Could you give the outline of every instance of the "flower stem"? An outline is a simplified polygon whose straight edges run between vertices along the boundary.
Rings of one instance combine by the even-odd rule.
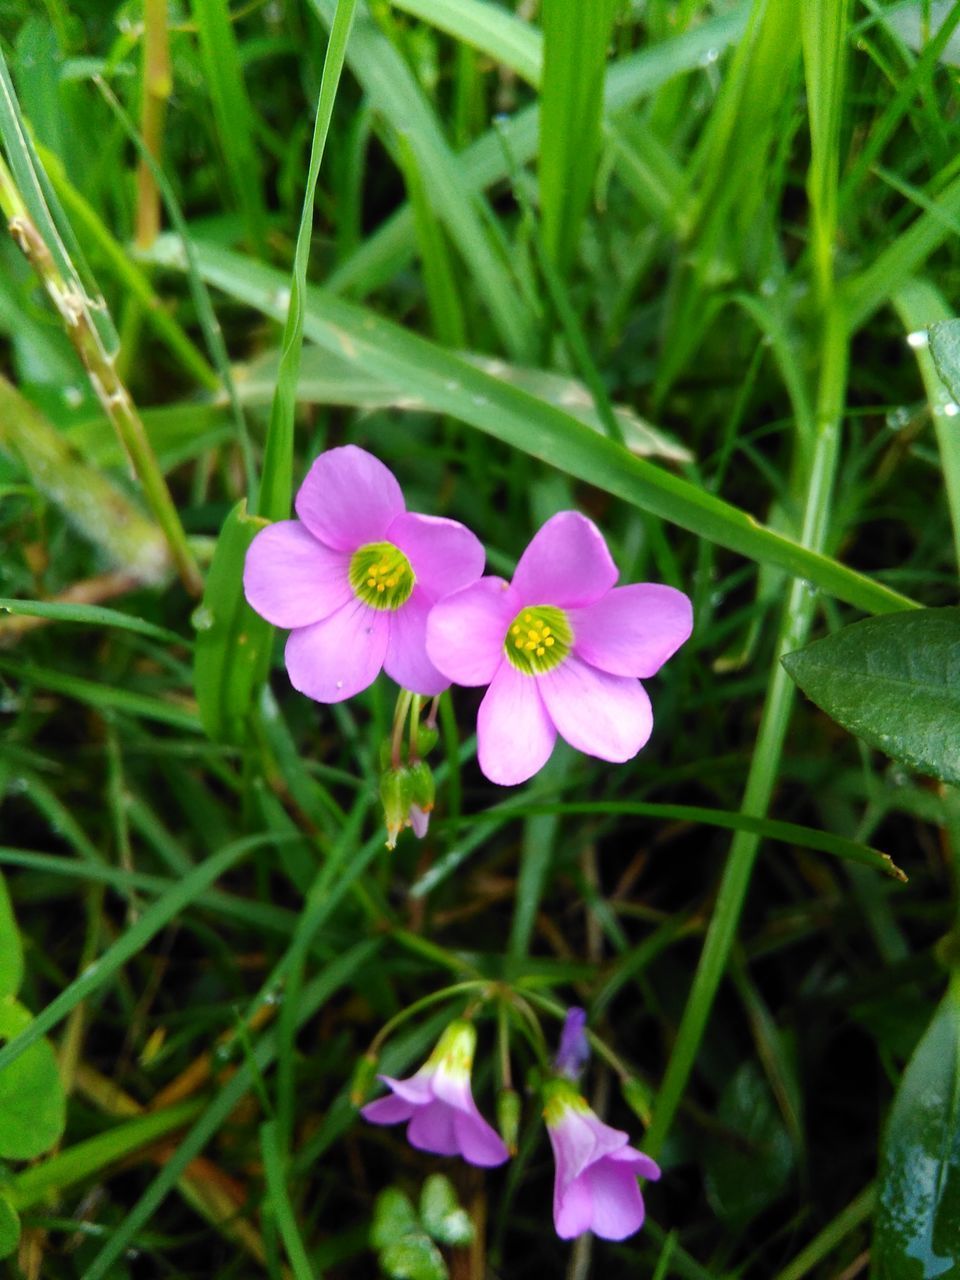
[[[391,764],[394,769],[399,768],[401,763],[401,746],[407,714],[414,696],[409,690],[401,689],[397,699],[391,736]]]
[[[485,979],[476,979],[453,984],[419,999],[389,1019],[371,1041],[367,1051],[370,1055],[379,1053],[380,1047],[393,1031],[411,1017],[434,1004],[450,999],[462,993],[490,987],[489,981]],[[490,998],[487,996],[480,999]]]

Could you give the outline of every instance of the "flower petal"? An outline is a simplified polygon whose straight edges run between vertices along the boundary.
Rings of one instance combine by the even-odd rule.
[[[391,679],[404,688],[421,695],[433,696],[442,692],[449,686],[449,680],[437,670],[428,657],[426,646],[427,619],[431,608],[431,600],[418,584],[404,605],[389,615],[389,635],[384,663],[384,668]]]
[[[646,744],[652,730],[653,718],[649,698],[636,678],[606,674],[571,656],[555,669],[539,677],[539,686],[548,713],[561,736],[576,749],[601,759],[620,763],[632,758]]]
[[[589,1186],[584,1178],[576,1179],[565,1187],[561,1187],[558,1170],[554,1188],[553,1210],[555,1230],[561,1239],[572,1239],[590,1229],[592,1217],[592,1199]]]
[[[372,1123],[387,1125],[409,1120],[417,1110],[416,1105],[397,1096],[388,1096],[376,1100],[361,1108],[360,1113],[366,1120]]]
[[[300,521],[290,520],[271,524],[258,533],[248,548],[243,571],[244,592],[248,602],[255,611],[274,625],[287,628],[307,626],[331,615],[353,596],[349,581],[349,557],[326,546],[313,537]]]
[[[645,1214],[643,1201],[635,1174],[625,1165],[606,1158],[591,1165],[581,1177],[589,1187],[592,1203],[591,1229],[599,1237],[610,1240],[622,1240],[636,1232],[642,1225]]]
[[[520,673],[504,658],[480,706],[477,725],[478,759],[481,770],[490,781],[503,785],[514,785],[525,781],[539,771],[550,757],[556,738],[556,730],[545,708],[538,689],[538,678]]]
[[[568,1107],[558,1120],[546,1126],[555,1158],[558,1178],[563,1186],[570,1184],[592,1163],[627,1146],[630,1135],[603,1123],[590,1108],[581,1110]]]
[[[675,589],[662,584],[640,583],[613,589],[591,605],[571,611],[569,616],[574,634],[574,653],[587,663],[606,672],[622,676],[651,677],[688,638],[692,629],[692,607],[688,596]]]
[[[578,512],[566,511],[552,516],[538,531],[522,555],[512,581],[522,605],[548,604],[565,608],[584,606],[597,600],[614,586],[618,572],[600,532],[593,522]]]
[[[454,1111],[446,1104],[437,1100],[419,1109],[412,1119],[407,1129],[407,1138],[411,1145],[418,1149],[440,1155],[457,1155],[460,1150],[459,1143],[454,1127]]]
[[[479,1167],[495,1167],[509,1159],[509,1152],[503,1141],[494,1129],[474,1108],[472,1112],[454,1111],[453,1122],[461,1156],[468,1162]]]
[[[388,526],[395,517],[405,510],[405,502],[398,482],[386,466],[369,452],[352,445],[325,451],[314,461],[295,499],[296,513],[312,533],[330,548],[351,552],[364,543],[383,540]]]
[[[478,580],[483,572],[485,553],[481,542],[468,528],[454,520],[415,513],[403,512],[391,522],[385,537],[407,555],[417,581],[433,602]]]
[[[627,1164],[631,1167],[633,1173],[650,1181],[657,1181],[661,1176],[661,1170],[658,1164],[650,1157],[632,1147],[628,1146],[609,1154],[609,1158],[615,1161]]]
[[[510,623],[522,605],[507,583],[498,577],[484,577],[477,582],[451,595],[434,605],[429,616],[426,641],[428,655],[435,666],[454,682],[467,687],[487,684],[492,681],[504,657],[504,640]]]
[[[433,1070],[427,1071],[422,1069],[409,1078],[393,1078],[380,1073],[377,1078],[388,1086],[395,1095],[416,1106],[426,1105],[433,1099]]]
[[[346,699],[370,686],[382,667],[387,647],[389,631],[388,614],[371,609],[355,598],[328,618],[309,626],[292,630],[285,649],[285,662],[291,683],[301,692],[319,702],[335,703]]]

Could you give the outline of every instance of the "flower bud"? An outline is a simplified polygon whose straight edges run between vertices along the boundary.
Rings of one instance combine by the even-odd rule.
[[[417,754],[421,757],[428,755],[435,747],[439,739],[439,733],[436,727],[424,723],[417,726],[416,747]]]
[[[387,849],[395,849],[397,837],[402,829],[409,824],[409,814],[412,801],[410,769],[407,765],[396,768],[387,768],[380,776],[380,793],[387,830]]]
[[[435,782],[429,766],[423,760],[409,766],[410,789],[409,787],[410,802],[408,813],[408,821],[417,837],[422,838],[426,834],[429,823],[429,816],[435,804]]]
[[[373,1053],[368,1052],[359,1059],[356,1065],[351,1082],[349,1094],[351,1105],[358,1108],[365,1103],[370,1092],[375,1078],[378,1062],[377,1056]]]
[[[521,1110],[521,1099],[519,1094],[511,1088],[503,1088],[498,1094],[496,1107],[497,1111],[497,1126],[501,1136],[511,1155],[515,1155],[517,1151],[519,1127]]]

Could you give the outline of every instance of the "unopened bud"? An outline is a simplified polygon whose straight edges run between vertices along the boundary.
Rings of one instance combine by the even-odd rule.
[[[410,803],[428,815],[432,811],[435,801],[435,781],[430,767],[422,760],[409,767],[410,785]]]
[[[406,765],[396,769],[388,768],[382,774],[380,780],[380,793],[387,830],[387,847],[392,850],[396,844],[397,837],[402,829],[409,824],[409,812],[412,801],[410,769]]]
[[[501,1136],[511,1155],[516,1155],[518,1143],[518,1139],[521,1110],[521,1099],[519,1094],[511,1088],[503,1088],[498,1094],[496,1106],[498,1128]]]
[[[373,1053],[368,1052],[359,1059],[355,1068],[351,1082],[349,1094],[351,1105],[357,1108],[361,1107],[366,1101],[371,1090],[376,1074],[378,1062],[377,1056]]]
[[[436,727],[428,724],[421,724],[417,727],[416,742],[417,754],[421,757],[427,756],[435,747],[439,739],[439,733]]]

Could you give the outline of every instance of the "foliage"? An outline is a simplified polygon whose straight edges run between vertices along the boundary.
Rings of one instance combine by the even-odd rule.
[[[957,121],[954,102],[960,5],[839,0],[660,0],[597,4],[582,28],[582,0],[284,0],[280,2],[0,2],[0,206],[14,234],[0,246],[0,870],[0,1269],[46,1280],[136,1275],[407,1275],[620,1275],[824,1280],[868,1266],[883,1280],[933,1273],[958,1243],[956,991],[956,580],[960,542]],[[625,582],[665,582],[693,597],[694,637],[652,682],[654,736],[633,762],[613,767],[561,747],[522,789],[493,787],[476,767],[476,694],[457,688],[439,700],[435,806],[427,836],[385,851],[377,787],[396,694],[385,677],[349,703],[320,707],[290,689],[278,636],[242,600],[239,569],[262,520],[279,518],[318,452],[348,442],[367,448],[397,473],[411,509],[463,521],[487,546],[487,571],[509,579],[530,535],[559,510],[582,510],[601,528]],[[569,1005],[585,1006],[595,1054],[585,1088],[594,1107],[662,1165],[642,1232],[622,1244],[562,1245],[550,1229],[551,1164],[532,1088]],[[522,1100],[516,1157],[481,1175],[420,1152],[358,1118],[350,1080],[405,1075],[468,1005],[478,1021],[477,1096]],[[515,1079],[503,1078],[501,1039],[509,1038]]]

